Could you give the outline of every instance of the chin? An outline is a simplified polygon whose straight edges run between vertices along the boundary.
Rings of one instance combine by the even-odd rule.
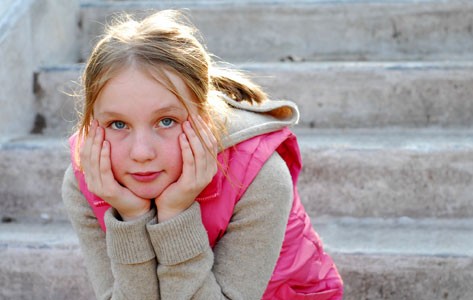
[[[148,191],[139,190],[135,191],[132,191],[135,195],[141,198],[150,200],[153,199],[157,198],[161,193],[161,191]]]
[[[134,182],[126,182],[124,183],[120,183],[121,185],[125,187],[129,190],[136,196],[143,199],[147,199],[149,200],[157,198],[160,195],[164,189],[162,186],[157,186],[157,184],[148,184],[150,183],[142,184]]]

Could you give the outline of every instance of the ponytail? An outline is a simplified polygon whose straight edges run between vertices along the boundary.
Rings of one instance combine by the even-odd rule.
[[[211,89],[221,92],[238,102],[246,101],[252,104],[258,104],[267,100],[267,96],[260,86],[251,81],[246,75],[239,71],[222,68],[214,66],[209,69],[209,73]]]

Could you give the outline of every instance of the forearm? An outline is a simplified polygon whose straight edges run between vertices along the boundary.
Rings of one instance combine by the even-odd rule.
[[[190,294],[196,299],[212,299],[211,295],[217,293],[221,295],[220,289],[212,273],[213,259],[213,252],[209,245],[207,233],[202,223],[201,218],[200,208],[198,203],[194,203],[191,207],[177,216],[165,222],[159,223],[155,220],[149,223],[147,227],[156,255],[158,263],[157,272],[160,284],[160,294],[162,299],[183,299],[188,298]],[[209,294],[209,286],[211,291]]]
[[[112,299],[159,299],[159,290],[156,272],[157,264],[154,252],[146,230],[146,224],[156,217],[154,209],[134,221],[120,221],[117,211],[113,209],[109,209],[105,215],[105,222],[107,229],[106,239],[107,247],[107,253],[110,259],[112,272],[114,277],[113,294]]]
[[[156,277],[156,259],[149,256],[145,258],[142,257],[133,263],[122,261],[112,261],[108,253],[111,249],[111,244],[107,243],[105,234],[101,228],[90,206],[78,188],[72,169],[70,167],[66,172],[64,179],[62,190],[63,200],[71,222],[79,239],[81,250],[88,273],[91,282],[97,299],[158,299],[158,283]],[[113,224],[108,224],[107,234],[109,238],[116,236]],[[120,257],[116,251],[113,251],[117,257]],[[122,243],[126,243],[125,239]]]
[[[285,164],[278,155],[274,155],[264,167],[235,208],[233,217],[225,234],[212,251],[209,245],[207,234],[202,222],[199,203],[195,203],[187,210],[167,222],[159,223],[152,221],[147,227],[157,257],[161,299],[260,299],[265,290],[279,255],[292,201],[292,184],[289,173]],[[273,184],[279,185],[277,189],[271,188]]]

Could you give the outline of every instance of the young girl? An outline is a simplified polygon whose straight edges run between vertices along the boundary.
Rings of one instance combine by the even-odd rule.
[[[325,252],[298,197],[296,185],[301,165],[300,156],[295,136],[286,128],[298,121],[298,108],[290,101],[269,101],[259,87],[235,72],[218,68],[195,36],[195,29],[176,11],[161,11],[139,21],[127,19],[111,27],[92,52],[83,74],[84,96],[83,114],[76,133],[70,139],[72,163],[65,174],[62,192],[65,205],[79,240],[97,299],[342,299],[342,281],[332,260]]]

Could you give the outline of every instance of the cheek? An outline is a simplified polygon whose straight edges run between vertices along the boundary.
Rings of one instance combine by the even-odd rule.
[[[171,142],[167,144],[165,158],[173,169],[175,169],[176,173],[181,173],[182,171],[182,167],[183,163],[182,158],[182,153],[180,145],[178,138],[174,138]]]
[[[182,153],[179,140],[179,136],[184,132],[180,126],[176,126],[176,127],[170,130],[163,132],[160,138],[160,140],[157,144],[158,150],[162,157],[164,156],[170,163],[171,161],[174,163],[180,162],[179,167],[182,167]]]
[[[109,140],[111,148],[110,160],[111,164],[112,170],[115,176],[123,172],[126,155],[126,147],[123,146],[125,145],[120,145],[116,142],[112,140]]]

